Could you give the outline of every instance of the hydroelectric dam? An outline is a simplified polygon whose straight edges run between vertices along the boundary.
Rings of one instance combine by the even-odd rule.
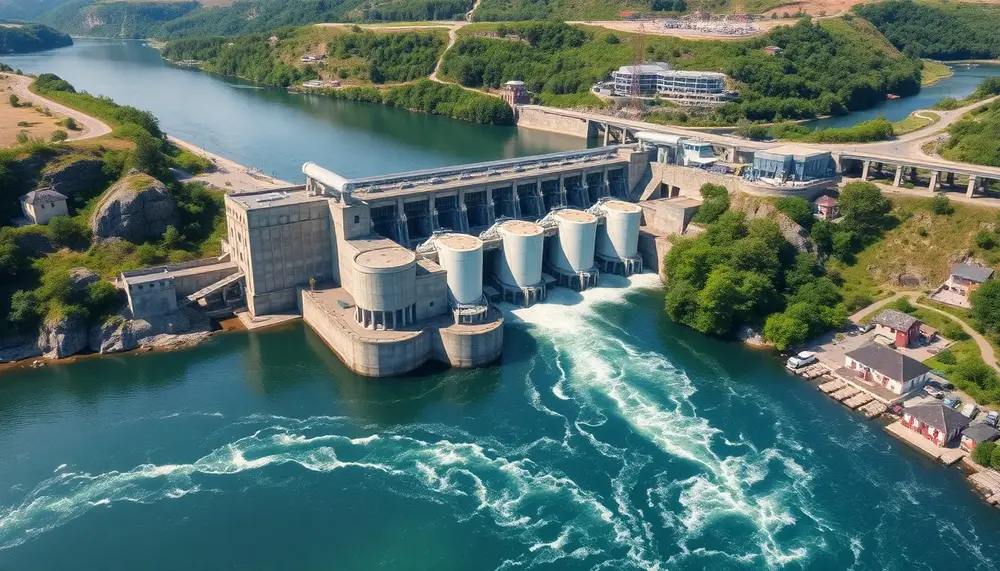
[[[432,360],[456,367],[477,367],[496,361],[503,349],[503,314],[492,304],[502,301],[526,306],[543,302],[555,286],[583,290],[600,286],[602,274],[632,275],[645,269],[657,271],[672,234],[683,234],[700,204],[699,187],[707,181],[724,183],[733,192],[815,195],[836,182],[828,154],[796,150],[775,163],[790,170],[779,182],[727,173],[726,167],[714,166],[714,149],[704,141],[651,136],[636,143],[355,179],[346,178],[309,161],[301,167],[307,183],[275,190],[234,192],[225,196],[226,233],[219,258],[123,273],[134,317],[189,303],[236,313],[250,329],[301,316],[349,368],[364,376],[402,375]]]

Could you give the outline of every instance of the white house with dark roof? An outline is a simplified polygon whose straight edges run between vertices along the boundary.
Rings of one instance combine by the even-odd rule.
[[[53,216],[68,215],[67,197],[51,188],[45,188],[32,191],[20,197],[20,201],[23,214],[31,223],[45,225]]]
[[[919,320],[912,316],[894,309],[886,309],[879,313],[873,320],[876,336],[881,335],[893,341],[896,347],[908,347],[921,337],[920,328],[922,324]]]
[[[895,395],[902,395],[922,387],[927,382],[930,369],[918,361],[892,349],[876,343],[868,343],[845,354],[845,368],[858,377],[881,386]]]
[[[993,268],[964,263],[953,266],[948,279],[930,296],[931,299],[954,306],[966,308],[970,307],[969,297],[980,285],[994,277],[994,272]]]

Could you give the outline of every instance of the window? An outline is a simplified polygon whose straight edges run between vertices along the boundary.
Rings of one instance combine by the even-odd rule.
[[[42,204],[40,205],[41,209],[44,209],[45,208],[44,204]]]
[[[55,204],[54,203],[50,203],[50,207],[53,208],[55,207]]]
[[[360,217],[359,215],[355,215],[354,218],[354,223],[356,224],[360,223]]]
[[[429,307],[434,307],[434,302],[432,301],[430,302],[429,303]]]

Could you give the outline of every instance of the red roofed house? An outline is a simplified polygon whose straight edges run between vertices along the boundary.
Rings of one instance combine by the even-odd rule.
[[[818,214],[825,220],[833,220],[839,216],[839,206],[837,200],[827,195],[824,195],[816,200],[815,203]]]
[[[943,447],[956,437],[969,423],[969,419],[959,412],[938,402],[931,404],[908,407],[903,410],[902,424],[911,430],[920,434],[938,446]]]
[[[922,325],[921,321],[905,313],[890,308],[881,312],[873,321],[876,325],[875,330],[876,335],[882,335],[893,340],[896,347],[906,348],[920,339],[921,335],[920,329]]]

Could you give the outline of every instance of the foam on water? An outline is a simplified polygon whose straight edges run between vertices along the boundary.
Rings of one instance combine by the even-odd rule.
[[[622,304],[634,289],[659,286],[656,275],[647,274],[630,278],[630,287],[597,288],[578,295],[555,289],[545,303],[522,309],[506,308],[517,319],[530,324],[534,334],[552,344],[557,356],[555,365],[562,374],[552,390],[557,398],[576,401],[583,408],[611,412],[667,455],[696,466],[698,474],[678,481],[663,472],[656,487],[648,491],[651,507],[658,509],[663,526],[681,531],[678,540],[683,556],[692,554],[685,544],[698,538],[720,519],[736,518],[753,527],[758,553],[729,553],[730,558],[754,557],[775,568],[808,556],[807,533],[796,533],[796,540],[778,540],[779,533],[788,526],[807,523],[796,519],[806,513],[794,508],[808,492],[809,474],[784,451],[772,448],[759,451],[748,442],[748,452],[741,456],[720,456],[713,447],[714,441],[742,440],[742,435],[724,435],[701,416],[691,399],[696,390],[690,378],[659,352],[642,350],[640,341],[596,311],[600,304]],[[636,484],[624,451],[601,442],[578,422],[577,430],[605,455],[616,455],[626,464],[616,481],[615,497],[623,528],[619,530],[619,540],[630,544],[629,558],[644,568],[659,568],[654,540],[648,529],[649,522],[629,499],[630,486]],[[757,492],[755,486],[769,476],[781,483]],[[674,513],[677,502],[683,507],[681,513]],[[609,402],[615,410],[606,411]],[[711,359],[706,364],[718,367]]]

